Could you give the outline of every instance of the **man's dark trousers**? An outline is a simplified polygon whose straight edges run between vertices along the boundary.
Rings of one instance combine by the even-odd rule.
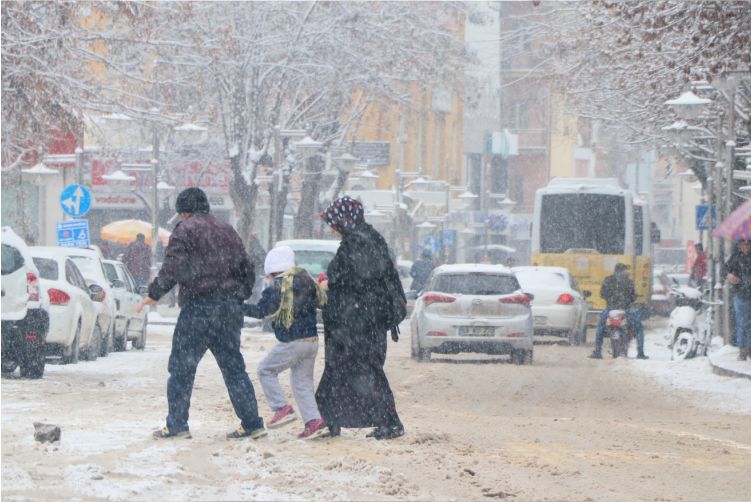
[[[222,373],[233,407],[245,430],[253,430],[263,426],[263,419],[258,416],[258,408],[253,386],[246,372],[244,360],[240,351],[240,340],[243,317],[241,304],[236,302],[215,300],[204,300],[187,304],[182,307],[173,336],[172,347],[168,365],[169,377],[167,387],[169,413],[166,422],[168,428],[172,431],[188,430],[189,409],[196,369],[207,349],[212,352]]]

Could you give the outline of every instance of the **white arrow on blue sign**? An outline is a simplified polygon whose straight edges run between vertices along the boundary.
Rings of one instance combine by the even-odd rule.
[[[78,184],[72,184],[65,187],[62,192],[60,198],[61,207],[65,213],[73,217],[80,217],[84,215],[90,210],[92,201],[91,193],[85,186]]]

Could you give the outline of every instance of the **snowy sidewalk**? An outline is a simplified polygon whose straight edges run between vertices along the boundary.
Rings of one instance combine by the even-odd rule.
[[[734,346],[726,345],[708,355],[708,359],[714,373],[724,376],[735,377],[739,377],[751,379],[751,360],[741,361],[736,360],[740,349]]]
[[[671,361],[671,352],[667,347],[667,341],[665,337],[667,326],[667,318],[651,318],[645,322],[645,352],[651,358],[647,360],[630,360],[632,367],[654,377],[659,384],[668,389],[688,392],[694,402],[701,405],[738,413],[751,413],[751,361],[737,361],[737,347],[722,346],[721,337],[714,338],[709,357],[697,357],[681,361]],[[631,355],[635,356],[635,349]]]

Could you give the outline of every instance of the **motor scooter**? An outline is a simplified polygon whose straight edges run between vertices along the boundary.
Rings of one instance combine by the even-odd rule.
[[[669,318],[668,330],[666,337],[672,360],[680,360],[705,355],[709,344],[710,328],[703,322],[701,327],[699,325],[699,317],[704,311],[704,305],[709,303],[703,300],[701,291],[695,288],[687,286],[671,287],[669,294],[675,298],[676,306],[672,311]]]
[[[605,329],[605,336],[609,337],[611,341],[612,357],[616,358],[620,356],[627,357],[628,349],[631,338],[630,326],[628,324],[625,311],[615,309],[609,311]]]

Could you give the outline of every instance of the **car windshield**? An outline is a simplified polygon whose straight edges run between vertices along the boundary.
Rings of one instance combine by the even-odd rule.
[[[520,289],[518,281],[514,276],[506,274],[466,273],[458,274],[440,274],[434,277],[428,290],[453,294],[482,295],[500,295],[509,294]]]
[[[336,254],[328,251],[295,250],[295,259],[297,266],[301,267],[305,269],[314,276],[324,273],[324,275],[330,262]]]
[[[523,288],[546,287],[550,287],[565,288],[569,287],[563,274],[551,271],[533,270],[528,271],[519,271],[515,273],[518,280]]]
[[[39,272],[39,274],[42,279],[53,280],[58,280],[59,275],[57,262],[55,260],[44,258],[39,258],[35,257],[33,260]]]

